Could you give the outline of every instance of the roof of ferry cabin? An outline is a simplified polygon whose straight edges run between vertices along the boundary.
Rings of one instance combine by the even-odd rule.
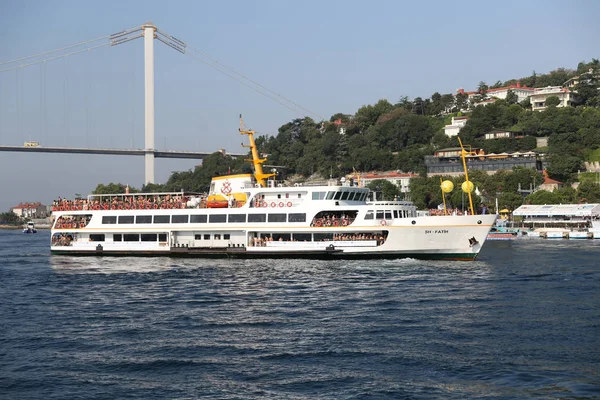
[[[523,205],[514,210],[513,216],[548,217],[559,216],[577,216],[582,217],[589,216],[591,217],[596,216],[600,216],[600,204],[594,203],[588,204],[569,204],[547,205]]]

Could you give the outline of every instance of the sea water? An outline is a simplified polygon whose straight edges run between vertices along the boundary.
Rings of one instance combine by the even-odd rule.
[[[27,236],[18,231],[0,231],[0,399],[406,399],[525,398],[560,399],[600,398],[600,240],[488,242],[476,262],[398,260],[389,261],[217,260],[161,258],[114,258],[50,256],[48,230]]]

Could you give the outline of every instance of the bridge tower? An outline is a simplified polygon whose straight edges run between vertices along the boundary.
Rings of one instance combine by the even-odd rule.
[[[155,183],[155,134],[154,132],[155,126],[154,105],[155,107],[154,94],[154,41],[156,34],[156,28],[150,21],[142,26],[144,39],[145,75],[145,167],[145,184]]]

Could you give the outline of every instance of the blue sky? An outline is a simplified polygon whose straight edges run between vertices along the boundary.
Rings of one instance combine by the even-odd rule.
[[[600,57],[598,50],[600,2],[588,1],[422,2],[379,1],[171,1],[4,1],[0,2],[0,63],[105,36],[151,20],[157,27],[326,119],[338,112],[353,114],[358,108],[384,98],[395,103],[401,96],[428,97],[434,92],[452,93],[461,87],[472,91],[481,80],[489,83],[530,75],[533,70],[543,73],[559,67],[575,68],[579,61]],[[18,70],[0,72],[0,145],[20,145],[31,139],[49,146],[143,148],[143,41],[139,39],[119,46],[102,48]],[[237,131],[240,112],[248,126],[263,134],[275,134],[280,126],[307,113],[292,111],[221,74],[189,55],[183,55],[156,41],[155,46],[156,148],[214,151],[221,148],[240,153],[242,138]],[[143,158],[133,157],[0,153],[0,212],[22,201],[50,202],[54,198],[88,193],[99,183],[120,182],[139,187],[143,184]],[[194,160],[156,160],[156,181],[164,183],[172,171],[194,168]],[[0,70],[20,64],[0,64]]]

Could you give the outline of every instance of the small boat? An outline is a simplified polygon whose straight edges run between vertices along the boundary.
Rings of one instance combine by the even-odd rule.
[[[35,227],[34,223],[31,221],[30,220],[27,224],[27,226],[23,229],[23,233],[28,234],[30,234],[37,233],[37,229]]]

